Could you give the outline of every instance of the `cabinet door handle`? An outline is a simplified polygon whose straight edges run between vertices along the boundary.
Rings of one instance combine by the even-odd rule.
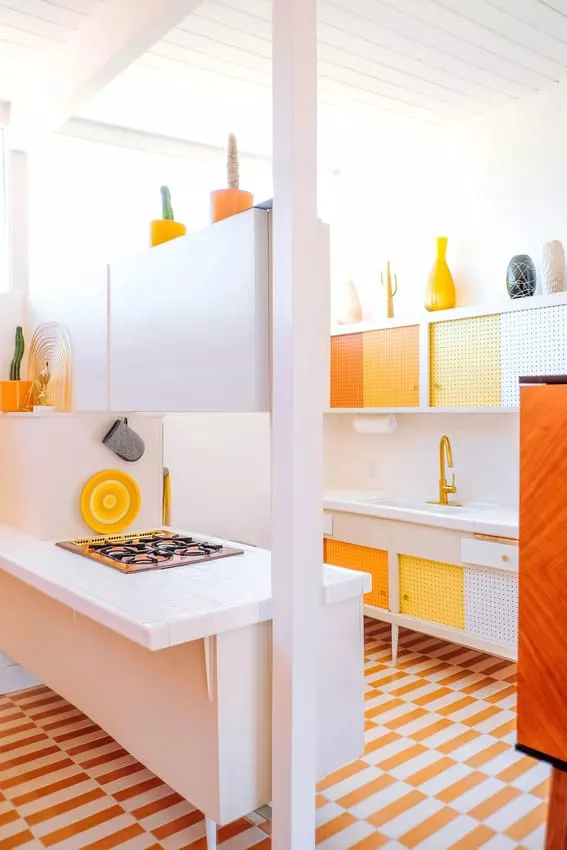
[[[510,556],[505,554],[503,556],[502,554],[501,560],[504,562],[509,562],[510,560]]]

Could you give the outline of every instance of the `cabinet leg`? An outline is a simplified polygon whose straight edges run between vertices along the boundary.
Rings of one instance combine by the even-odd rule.
[[[396,624],[391,624],[391,651],[392,663],[395,667],[397,663],[398,652],[399,630],[399,626]]]
[[[209,818],[205,818],[206,840],[206,844],[207,850],[217,850],[217,823]]]
[[[545,850],[567,850],[567,773],[554,767],[552,771],[550,798],[547,819],[547,824]]]

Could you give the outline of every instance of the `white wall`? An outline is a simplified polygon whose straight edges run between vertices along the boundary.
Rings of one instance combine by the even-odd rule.
[[[453,220],[451,230],[453,238],[452,267],[458,285],[461,303],[472,303],[500,296],[505,297],[505,278],[508,261],[514,254],[529,253],[540,273],[543,241],[559,239],[567,246],[567,101],[567,86],[559,86],[516,103],[486,118],[462,127],[451,134],[449,150]]]
[[[543,241],[560,238],[567,248],[567,86],[558,86],[463,124],[452,130],[430,130],[417,126],[414,134],[385,137],[374,161],[355,161],[341,173],[333,233],[335,240],[334,286],[350,273],[361,291],[368,320],[383,315],[379,273],[387,258],[392,260],[398,273],[400,292],[395,301],[397,316],[421,308],[425,286],[434,257],[434,239],[437,234],[449,236],[448,260],[456,282],[458,306],[508,299],[505,282],[508,260],[516,253],[529,253],[540,270]]]
[[[164,461],[171,473],[172,499],[172,525],[196,531],[263,547],[270,547],[270,414],[180,414],[166,416],[164,422]]]
[[[427,499],[437,498],[439,475],[439,440],[446,433],[451,440],[457,489],[457,499],[461,501],[490,502],[516,508],[518,493],[518,414],[404,414],[397,416],[397,431],[390,435],[362,435],[354,432],[352,415],[333,414],[325,416],[325,486],[327,490],[348,489],[384,490],[391,494]]]

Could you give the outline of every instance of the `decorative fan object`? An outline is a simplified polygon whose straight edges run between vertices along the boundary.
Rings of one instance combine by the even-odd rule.
[[[28,379],[32,381],[32,403],[53,406],[58,412],[69,412],[72,408],[72,355],[70,337],[67,329],[63,324],[56,322],[49,322],[38,325],[31,339],[28,361]],[[47,370],[50,378],[44,387],[45,391],[41,400],[37,400],[37,392],[42,388],[41,374]]]
[[[82,490],[80,505],[82,517],[87,525],[94,531],[99,534],[109,535],[118,533],[124,530],[133,523],[139,513],[141,501],[140,491],[136,482],[131,476],[119,470],[104,470],[90,477]]]

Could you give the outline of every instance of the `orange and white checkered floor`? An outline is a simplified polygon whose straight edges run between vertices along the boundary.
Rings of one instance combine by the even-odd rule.
[[[389,627],[369,620],[366,626],[366,748],[363,757],[321,782],[317,796],[317,839],[320,850],[403,848],[414,850],[543,850],[549,768],[515,753],[515,665],[411,632],[402,633],[398,668],[390,666]],[[44,848],[59,850],[183,850],[205,850],[203,816],[150,773],[86,717],[44,686],[0,698],[0,850]],[[220,850],[269,850],[270,823],[259,812],[219,830]]]

